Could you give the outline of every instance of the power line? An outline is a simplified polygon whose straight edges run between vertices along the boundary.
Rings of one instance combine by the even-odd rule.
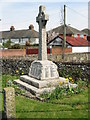
[[[88,20],[88,18],[82,14],[71,8],[67,6],[66,7],[68,8],[79,15]]]

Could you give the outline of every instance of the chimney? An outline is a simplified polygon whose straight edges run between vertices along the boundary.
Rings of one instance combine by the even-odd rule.
[[[84,37],[85,41],[87,38],[85,34]]]
[[[78,38],[80,38],[80,34],[78,34]]]
[[[15,30],[14,26],[11,26],[10,29],[10,31],[14,31]]]
[[[30,23],[29,30],[34,30],[34,26],[31,24]]]
[[[72,37],[74,37],[74,34],[72,34]]]

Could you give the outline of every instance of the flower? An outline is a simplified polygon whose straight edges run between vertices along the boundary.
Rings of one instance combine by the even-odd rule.
[[[22,76],[24,73],[25,72],[22,72]]]
[[[69,80],[72,80],[72,77],[69,77]]]
[[[16,70],[16,74],[17,73],[20,71]]]
[[[74,82],[73,78],[72,81],[73,82]]]
[[[6,81],[8,84],[8,79]]]
[[[68,77],[67,79],[66,77],[66,81],[69,81]]]
[[[59,85],[62,85],[62,82],[60,80]]]

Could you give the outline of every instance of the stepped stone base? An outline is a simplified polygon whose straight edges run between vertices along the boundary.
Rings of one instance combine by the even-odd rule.
[[[25,89],[36,96],[40,96],[38,95],[42,94],[46,92],[50,92],[55,89],[56,86],[59,85],[59,82],[65,83],[62,85],[66,86],[71,85],[69,86],[76,87],[76,85],[73,85],[68,82],[68,80],[67,82],[65,78],[59,77],[59,74],[58,73],[56,64],[51,61],[47,60],[42,61],[38,60],[37,60],[33,62],[32,63],[29,70],[29,75],[24,75],[20,77],[20,80],[14,80],[14,83],[19,85],[21,87]]]
[[[71,83],[67,82],[65,78],[60,77],[57,79],[53,79],[46,81],[48,80],[39,81],[41,80],[36,79],[26,75],[24,75],[20,77],[20,81],[18,78],[18,80],[14,80],[14,83],[19,85],[19,86],[23,88],[31,93],[36,96],[40,96],[40,94],[42,94],[46,92],[50,92],[55,89],[55,87],[60,83],[58,82],[63,82],[64,84],[62,85],[66,86],[70,85],[71,87],[75,87],[78,85],[74,84],[69,84]]]

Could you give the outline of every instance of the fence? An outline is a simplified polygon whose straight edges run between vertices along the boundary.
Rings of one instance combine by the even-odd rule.
[[[26,55],[38,54],[38,48],[27,48],[26,51]],[[50,50],[51,49],[47,48],[47,53],[50,54]]]

